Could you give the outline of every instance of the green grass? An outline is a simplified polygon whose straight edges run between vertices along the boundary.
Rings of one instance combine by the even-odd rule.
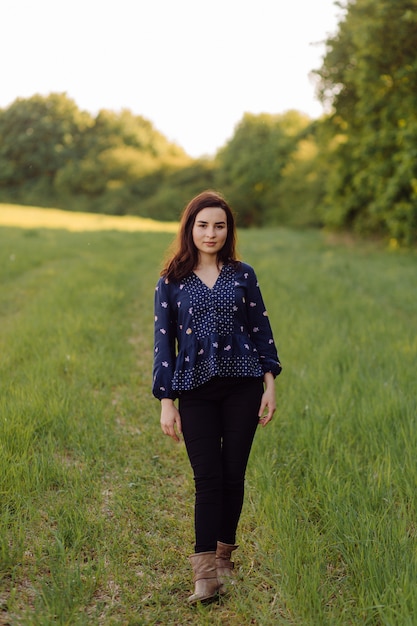
[[[208,606],[187,607],[186,599],[193,586],[187,556],[192,550],[193,483],[183,444],[176,446],[159,431],[159,403],[151,397],[153,294],[161,258],[173,235],[166,233],[100,231],[83,232],[5,227],[0,232],[0,624],[61,625],[109,624],[216,625],[414,625],[417,612],[417,468],[417,419],[415,383],[417,360],[417,259],[414,252],[386,251],[372,244],[337,245],[318,233],[278,230],[241,232],[241,255],[256,268],[285,369],[277,383],[278,412],[271,425],[258,431],[248,469],[246,499],[239,532],[236,561],[239,583],[232,595]]]

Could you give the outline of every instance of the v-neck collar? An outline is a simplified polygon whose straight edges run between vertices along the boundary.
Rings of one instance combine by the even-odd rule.
[[[215,281],[211,287],[205,282],[193,271],[192,273],[195,277],[204,287],[210,291],[213,291],[216,287],[222,274],[225,264],[221,267],[221,268]]]

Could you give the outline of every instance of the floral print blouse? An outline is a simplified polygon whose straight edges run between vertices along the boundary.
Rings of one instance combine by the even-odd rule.
[[[252,267],[240,261],[236,267],[231,264],[224,264],[215,284],[211,289],[193,272],[179,282],[169,282],[163,277],[159,279],[155,292],[155,335],[153,381],[153,393],[156,398],[177,398],[181,391],[190,390],[203,384],[213,377],[262,377],[264,373],[270,372],[275,376],[282,372],[269,321],[255,273]]]

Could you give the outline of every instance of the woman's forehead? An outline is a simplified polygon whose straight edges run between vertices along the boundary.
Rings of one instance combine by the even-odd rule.
[[[220,207],[214,207],[206,207],[199,211],[196,217],[196,221],[213,222],[226,222],[227,217],[225,210]]]

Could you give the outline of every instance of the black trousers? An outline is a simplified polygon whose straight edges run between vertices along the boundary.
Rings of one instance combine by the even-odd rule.
[[[194,474],[195,488],[195,552],[211,551],[216,549],[217,540],[234,545],[236,538],[236,531],[243,505],[245,472],[258,421],[258,413],[263,392],[263,378],[220,378],[216,377],[199,387],[190,391],[182,392],[179,399],[179,410],[182,422],[183,435],[187,451]]]

